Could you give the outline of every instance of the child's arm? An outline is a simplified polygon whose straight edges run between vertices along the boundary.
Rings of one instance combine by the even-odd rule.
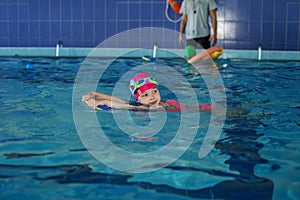
[[[105,106],[111,108],[118,109],[122,109],[139,110],[149,110],[150,108],[146,106],[142,105],[138,106],[134,105],[130,105],[129,103],[124,101],[125,102],[113,101],[105,99],[103,100],[98,100],[94,98],[92,98],[84,102],[90,107],[94,109],[98,109],[96,108],[100,105]]]
[[[142,106],[132,105],[128,103],[130,102],[126,101],[125,101],[117,97],[109,95],[103,93],[95,92],[91,92],[82,96],[82,101],[84,102],[90,107],[94,109],[96,109],[98,105],[106,106],[110,108],[121,109],[141,110],[149,110],[149,107],[141,105]]]
[[[108,100],[122,103],[126,103],[127,102],[117,97],[109,95],[103,93],[95,92],[91,92],[82,96],[82,101],[85,102],[91,100],[89,99],[93,99],[97,101],[106,100]]]

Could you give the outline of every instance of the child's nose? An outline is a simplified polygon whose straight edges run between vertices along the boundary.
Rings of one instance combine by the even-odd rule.
[[[150,96],[151,100],[153,98],[155,98],[155,94],[153,93],[151,93]]]

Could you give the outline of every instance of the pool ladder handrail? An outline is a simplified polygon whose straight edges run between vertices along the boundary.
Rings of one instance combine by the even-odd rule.
[[[260,43],[258,46],[258,60],[261,60],[262,54],[262,46]]]
[[[156,41],[153,48],[153,56],[151,57],[156,58],[157,51],[158,47],[158,45],[157,41]]]
[[[63,42],[61,40],[59,41],[58,42],[56,46],[56,57],[60,56],[59,55],[60,48],[64,47],[63,46]]]

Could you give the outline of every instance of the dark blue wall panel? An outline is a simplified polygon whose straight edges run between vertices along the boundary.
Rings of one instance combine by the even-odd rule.
[[[179,31],[180,22],[172,23],[169,19],[174,20],[181,18],[169,8],[168,12],[168,18],[165,14],[166,8],[166,0],[150,0],[146,1],[138,0],[0,0],[0,47],[54,47],[59,40],[63,40],[64,46],[71,47],[94,47],[109,37],[126,30],[143,27],[160,27]],[[221,45],[228,49],[256,49],[258,44],[262,44],[264,49],[275,50],[300,50],[300,0],[295,0],[217,0],[218,4],[218,45]]]

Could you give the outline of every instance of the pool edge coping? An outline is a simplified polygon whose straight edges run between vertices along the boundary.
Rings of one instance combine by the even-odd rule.
[[[134,51],[130,54],[126,54],[127,57],[140,57],[152,54],[152,49],[144,49],[133,52],[137,49],[121,48],[83,48],[63,47],[59,49],[59,54],[60,55],[56,56],[56,47],[0,47],[0,57],[86,57],[92,55],[96,57],[113,57],[113,55],[119,55],[127,52],[131,50]],[[261,55],[261,60],[269,60],[292,61],[300,61],[300,51],[288,51],[262,50]],[[258,60],[259,54],[257,50],[240,50],[224,49],[223,54],[218,58],[223,59],[243,59]],[[166,49],[173,54],[164,53],[158,54],[160,57],[169,58],[180,57],[179,55],[185,56],[184,49]]]

